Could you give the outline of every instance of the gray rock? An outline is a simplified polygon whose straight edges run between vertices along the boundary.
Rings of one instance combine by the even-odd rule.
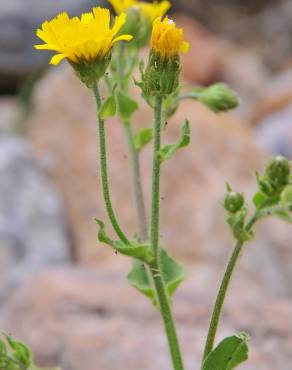
[[[11,0],[0,2],[0,78],[1,84],[9,85],[9,81],[16,77],[22,77],[46,65],[49,58],[49,53],[39,53],[34,50],[33,45],[39,42],[35,35],[35,31],[44,20],[52,18],[58,13],[62,11],[67,11],[72,15],[76,15],[83,11],[87,11],[94,6],[101,2],[94,0],[88,0],[84,1],[78,0],[67,0],[40,2],[37,0]],[[1,77],[6,76],[6,78]]]
[[[0,296],[10,289],[16,286],[24,279],[36,271],[41,270],[44,266],[51,265],[61,262],[68,261],[68,241],[61,203],[58,193],[38,166],[36,162],[32,151],[28,143],[23,139],[2,134],[0,138]]]

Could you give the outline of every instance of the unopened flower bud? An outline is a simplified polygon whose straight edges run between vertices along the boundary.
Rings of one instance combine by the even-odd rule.
[[[279,191],[280,190],[289,183],[290,172],[290,168],[289,161],[285,158],[282,156],[278,156],[274,158],[268,163],[265,173],[265,176],[267,180],[275,189]]]
[[[199,101],[200,101],[207,106],[213,111],[217,113],[222,112],[228,111],[235,108],[239,105],[239,100],[235,93],[225,84],[221,83],[217,83],[207,88],[200,90],[199,95]]]
[[[224,207],[227,211],[231,213],[235,213],[242,209],[245,203],[245,200],[243,194],[232,191],[226,195],[224,202]]]
[[[289,186],[286,186],[281,195],[281,204],[289,208],[292,212],[292,185],[287,185]]]
[[[187,52],[189,48],[189,44],[183,40],[183,30],[176,27],[176,23],[166,17],[162,20],[158,18],[153,25],[151,40],[151,49],[148,64],[144,74],[143,75],[143,89],[146,96],[155,95],[159,95],[164,96],[169,95],[176,91],[179,85],[180,72],[181,72],[180,52]]]
[[[133,47],[140,48],[146,45],[149,40],[151,33],[151,24],[146,16],[141,11],[138,6],[131,6],[126,12],[127,16],[127,20],[125,24],[121,29],[121,33],[129,34],[133,36],[133,41],[129,45],[129,47]]]

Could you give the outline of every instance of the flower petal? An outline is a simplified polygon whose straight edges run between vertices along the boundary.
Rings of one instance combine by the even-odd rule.
[[[133,38],[133,36],[124,34],[125,35],[121,35],[117,37],[113,40],[112,44],[114,44],[119,41],[131,41]]]
[[[54,65],[58,65],[62,60],[66,58],[66,55],[64,54],[58,54],[54,56],[53,56],[50,61],[50,64]]]

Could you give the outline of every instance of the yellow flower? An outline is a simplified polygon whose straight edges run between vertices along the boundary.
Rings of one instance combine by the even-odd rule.
[[[71,62],[76,64],[83,63],[91,63],[97,60],[106,57],[110,52],[115,43],[121,40],[125,40],[130,41],[133,37],[130,35],[122,35],[116,36],[126,21],[126,14],[123,13],[116,17],[112,29],[110,26],[110,13],[108,9],[96,7],[89,13],[82,14],[81,18],[76,17],[70,18],[66,12],[60,14],[52,20],[43,23],[41,29],[37,29],[37,36],[46,43],[44,44],[35,46],[36,49],[51,50],[58,52],[51,60],[50,63],[56,65],[66,57]]]
[[[177,55],[181,52],[187,53],[189,49],[189,43],[183,40],[183,30],[176,27],[175,22],[171,20],[166,17],[162,20],[158,18],[154,21],[151,42],[151,46],[153,51],[157,54],[164,58],[169,58]]]
[[[129,8],[136,7],[148,18],[151,23],[157,18],[163,16],[170,9],[171,5],[170,1],[164,0],[160,2],[155,1],[154,3],[147,3],[142,1],[134,0],[108,0],[113,7],[116,13],[119,14],[128,10]]]

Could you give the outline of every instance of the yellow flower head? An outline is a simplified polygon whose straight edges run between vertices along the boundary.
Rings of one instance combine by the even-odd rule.
[[[189,43],[183,40],[183,30],[176,27],[175,22],[171,20],[166,17],[162,21],[161,18],[156,19],[153,25],[151,44],[152,50],[157,54],[164,58],[169,58],[177,55],[181,52],[187,53],[189,49]]]
[[[148,18],[151,23],[157,18],[162,16],[166,14],[166,12],[170,9],[171,5],[170,1],[164,0],[160,2],[155,1],[154,3],[147,3],[142,1],[134,0],[108,0],[114,9],[117,14],[121,14],[122,12],[126,12],[129,8],[136,7]]]
[[[116,17],[112,29],[110,26],[110,13],[108,9],[96,7],[89,13],[82,14],[81,18],[76,17],[70,18],[66,12],[60,14],[52,20],[43,23],[41,29],[37,29],[37,36],[46,43],[44,44],[35,46],[36,49],[51,50],[58,52],[51,60],[50,63],[56,65],[66,57],[71,62],[77,64],[84,62],[89,63],[107,56],[115,43],[121,40],[126,40],[128,41],[132,39],[132,35],[122,35],[116,36],[126,21],[126,14],[123,13]]]

